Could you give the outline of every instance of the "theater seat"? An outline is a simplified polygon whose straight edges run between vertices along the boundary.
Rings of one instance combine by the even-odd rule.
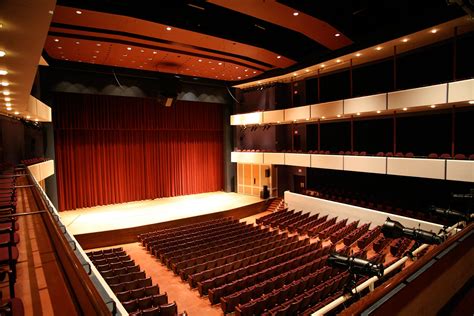
[[[160,316],[175,316],[178,314],[176,302],[175,302],[167,304],[162,305],[161,304],[159,308],[160,312]]]
[[[0,304],[0,315],[23,316],[24,314],[24,308],[22,300],[18,298],[11,298],[5,303]]]

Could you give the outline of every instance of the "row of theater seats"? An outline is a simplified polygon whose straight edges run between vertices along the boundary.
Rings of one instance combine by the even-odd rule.
[[[15,268],[19,258],[19,253],[17,245],[20,241],[18,231],[20,227],[17,221],[16,213],[17,209],[17,193],[16,189],[18,174],[21,170],[8,163],[0,163],[0,214],[2,218],[0,220],[0,282],[5,282],[8,276],[8,281],[9,297],[3,298],[3,292],[0,292],[0,315],[24,315],[24,309],[22,300],[15,297],[15,286],[17,273]]]
[[[134,260],[131,259],[122,248],[112,248],[87,253],[87,254],[102,276],[130,315],[139,316],[137,315],[150,316],[154,315],[165,316],[173,316],[177,315],[177,307],[176,302],[169,303],[167,293],[160,294],[160,290],[158,285],[153,285],[150,277],[147,278],[145,271],[141,271],[140,266],[135,264]]]
[[[329,220],[327,215],[320,217],[318,213],[309,216],[309,213],[290,211],[284,209],[266,215],[257,219],[257,224],[274,228],[280,231],[298,232],[301,235],[307,235],[311,237],[317,237],[321,240],[329,240],[334,245],[341,242],[345,246],[339,251],[344,254],[349,254],[350,250],[357,246],[358,251],[352,254],[361,257],[365,257],[368,250],[369,246],[377,253],[381,253],[385,248],[389,248],[391,255],[395,257],[402,257],[406,251],[412,244],[409,239],[398,238],[396,239],[389,239],[381,236],[381,226],[376,226],[370,230],[370,223],[366,223],[359,226],[359,221],[354,221],[348,224],[346,219],[338,221],[336,216]],[[379,261],[384,262],[384,256],[381,256]]]
[[[410,217],[422,220],[444,224],[447,224],[446,219],[434,214],[407,208],[402,205],[392,206],[400,201],[391,202],[387,200],[381,200],[380,197],[376,201],[374,197],[361,193],[353,193],[353,192],[340,189],[324,188],[320,188],[318,189],[308,189],[303,192],[306,195],[334,201],[372,209],[393,214]]]
[[[417,156],[412,152],[403,153],[401,152],[378,152],[375,154],[369,154],[365,151],[340,151],[331,153],[329,150],[311,150],[307,151],[299,150],[282,150],[278,153],[296,153],[319,154],[324,154],[329,155],[329,154],[361,156],[393,157],[418,158],[444,159],[467,160],[465,159],[474,160],[474,154],[467,155],[458,153],[458,154],[453,155],[446,153],[439,154],[435,153],[431,153],[426,156]],[[241,152],[278,152],[273,150],[249,149],[237,149],[234,151]]]
[[[231,218],[225,218],[180,227],[152,232],[137,236],[144,247],[193,287],[197,287],[201,295],[207,295],[212,305],[220,303],[224,313],[234,312],[238,315],[256,315],[276,309],[286,309],[286,303],[295,300],[299,309],[303,310],[303,306],[308,308],[319,302],[336,291],[340,276],[333,273],[331,268],[326,265],[327,255],[334,250],[331,246],[322,248],[320,242],[310,243],[308,238],[301,239],[297,236],[289,237],[286,232],[281,232],[264,227],[244,224]],[[299,297],[314,287],[326,293],[317,297],[310,303],[310,295],[303,305],[299,305]]]
[[[44,162],[50,159],[42,157],[35,157],[37,158],[33,158],[21,160],[21,164],[27,166],[39,163]]]

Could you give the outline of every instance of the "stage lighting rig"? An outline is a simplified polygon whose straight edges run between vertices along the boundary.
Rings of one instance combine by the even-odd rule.
[[[365,276],[369,277],[376,276],[380,279],[384,274],[384,268],[383,264],[379,263],[380,264],[375,263],[359,258],[353,256],[349,257],[335,253],[331,253],[328,259],[327,258],[327,263],[334,268],[347,269],[351,275],[344,287],[344,293],[352,293],[352,289],[357,286],[358,276]]]
[[[435,244],[439,244],[444,241],[442,237],[437,235],[434,233],[425,230],[412,228],[406,228],[400,223],[387,218],[385,222],[382,227],[382,231],[385,237],[392,238],[398,238],[403,237],[408,238],[414,240],[418,243]]]
[[[450,218],[457,220],[469,222],[471,218],[467,215],[463,213],[454,210],[441,208],[433,205],[428,208],[428,210],[434,214]]]

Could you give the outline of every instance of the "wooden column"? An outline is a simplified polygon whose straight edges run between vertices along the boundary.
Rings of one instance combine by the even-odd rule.
[[[395,156],[397,149],[397,124],[396,115],[396,111],[394,111],[393,114],[393,155]]]
[[[455,110],[455,105],[452,106],[451,115],[451,122],[452,126],[451,131],[451,157],[454,157],[455,153],[455,143],[456,129]]]
[[[318,151],[322,150],[321,149],[320,144],[320,119],[318,119],[317,127],[318,129],[317,147]]]
[[[354,150],[354,131],[353,126],[354,124],[353,115],[351,115],[350,125],[351,127],[351,154]]]
[[[317,101],[319,104],[320,100],[320,69],[318,69],[317,74]]]

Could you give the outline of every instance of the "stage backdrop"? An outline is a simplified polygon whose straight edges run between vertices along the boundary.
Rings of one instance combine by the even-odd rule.
[[[169,109],[152,99],[63,93],[55,95],[54,117],[56,170],[58,187],[59,209],[64,210],[156,198],[216,191],[222,190],[224,181],[223,176],[223,104],[179,101]]]

